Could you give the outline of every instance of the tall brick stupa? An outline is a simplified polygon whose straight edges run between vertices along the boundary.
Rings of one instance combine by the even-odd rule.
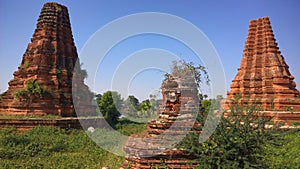
[[[260,102],[264,111],[276,110],[281,111],[285,111],[289,110],[294,111],[300,111],[300,93],[296,88],[296,83],[294,82],[294,78],[289,71],[289,68],[277,45],[272,29],[269,18],[267,16],[256,20],[251,20],[248,31],[248,35],[245,44],[242,60],[239,68],[237,74],[231,84],[229,93],[228,91],[225,107],[227,110],[234,103],[234,99],[237,94],[241,97],[241,102],[245,104],[250,103],[255,103]]]
[[[61,116],[76,116],[73,103],[72,92],[72,80],[74,73],[74,68],[77,67],[76,79],[76,84],[74,85],[87,94],[88,98],[84,98],[84,101],[87,101],[93,97],[89,93],[88,87],[84,83],[84,75],[85,71],[81,70],[78,66],[75,66],[76,61],[78,61],[78,56],[72,34],[68,10],[65,6],[53,2],[44,4],[39,17],[36,29],[24,54],[21,64],[16,72],[14,72],[14,78],[10,81],[8,90],[2,94],[2,98],[0,104],[0,115],[26,115],[30,114],[37,115],[42,115],[51,114]]]

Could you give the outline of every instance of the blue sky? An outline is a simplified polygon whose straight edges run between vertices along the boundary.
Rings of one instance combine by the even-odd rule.
[[[222,62],[226,78],[227,90],[235,75],[240,63],[250,20],[266,16],[270,17],[272,27],[279,47],[287,63],[290,67],[290,71],[294,76],[299,90],[300,82],[300,74],[299,67],[300,59],[299,55],[300,33],[300,1],[268,0],[235,1],[231,0],[224,1],[174,0],[130,0],[118,1],[114,0],[84,1],[69,1],[55,1],[68,7],[71,21],[72,30],[76,46],[79,53],[90,37],[100,28],[114,20],[127,15],[144,12],[159,12],[171,14],[184,19],[192,23],[206,35],[214,46],[218,53]],[[7,88],[7,82],[13,78],[13,72],[17,70],[23,55],[35,29],[37,21],[41,8],[46,1],[24,0],[25,1],[11,0],[0,0],[0,65],[0,93],[4,92]],[[123,41],[110,51],[100,66],[96,77],[89,77],[87,81],[89,85],[93,82],[101,87],[95,88],[96,92],[104,92],[109,86],[106,78],[110,78],[118,64],[128,56],[137,51],[147,48],[157,48],[166,50],[182,58],[196,63],[200,62],[195,56],[191,50],[176,40],[166,37],[154,35],[146,35],[140,36],[132,37]],[[128,87],[129,93],[137,95],[141,98],[145,98],[150,91],[160,86],[162,73],[156,70],[151,70],[144,73],[139,73],[132,81],[130,86]],[[85,62],[84,57],[80,61]]]

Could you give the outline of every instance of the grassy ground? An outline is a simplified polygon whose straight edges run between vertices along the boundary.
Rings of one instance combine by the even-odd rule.
[[[300,167],[300,131],[298,130],[292,130],[288,131],[281,131],[276,134],[281,135],[281,139],[277,140],[272,144],[265,145],[264,150],[265,152],[264,159],[267,164],[270,168],[280,169],[284,169],[288,168],[293,169],[299,169]]]
[[[0,115],[0,119],[27,119],[32,118],[47,119],[58,119],[62,118],[60,116],[50,115],[25,115],[27,116],[23,115]]]
[[[101,168],[105,166],[115,169],[119,168],[125,158],[108,152],[100,147],[82,130],[65,130],[49,127],[38,127],[28,131],[21,132],[11,129],[0,129],[0,168],[56,168],[60,169],[67,168],[85,168],[90,169],[97,168]],[[292,131],[281,133],[284,131],[278,131],[278,134],[282,135],[282,139],[278,140],[271,145],[265,145],[265,152],[264,159],[270,168],[300,168],[300,131]],[[117,126],[117,130],[121,133],[127,135],[135,133],[143,133],[146,127],[146,124],[131,123],[128,121],[123,121]],[[103,135],[103,140],[107,139],[107,136]]]
[[[125,157],[121,157],[108,152],[100,147],[82,130],[67,130],[69,131],[51,127],[36,127],[36,128],[21,133],[13,129],[0,129],[0,168],[75,168],[100,168],[107,166],[113,169],[117,169],[121,165]],[[128,135],[139,131],[145,129],[144,124],[124,124],[120,126],[120,132]]]

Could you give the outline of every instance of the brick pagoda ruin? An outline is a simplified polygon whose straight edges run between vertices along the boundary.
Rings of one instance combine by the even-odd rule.
[[[129,166],[133,169],[137,168],[142,169],[147,169],[151,167],[158,167],[167,166],[170,168],[178,169],[185,168],[194,168],[198,165],[197,161],[190,156],[183,150],[176,149],[174,146],[189,132],[195,132],[199,133],[200,124],[195,121],[199,107],[198,90],[193,78],[189,77],[183,78],[171,78],[163,82],[162,87],[163,100],[158,113],[159,115],[157,119],[148,122],[147,127],[147,133],[142,136],[134,135],[129,138],[124,149],[127,155],[125,161],[122,166],[122,168],[128,168]]]
[[[285,61],[277,45],[272,29],[269,18],[267,16],[256,20],[251,20],[248,31],[248,35],[245,43],[243,55],[240,67],[230,87],[230,90],[227,95],[227,99],[225,105],[225,109],[229,110],[231,106],[235,103],[234,99],[237,94],[242,98],[239,101],[243,104],[256,103],[260,103],[262,111],[300,111],[300,92],[296,89],[296,85],[294,81],[294,78],[289,71],[289,67]]]
[[[14,77],[10,82],[8,90],[2,94],[2,100],[0,103],[0,115],[45,115],[49,114],[54,115],[68,117],[76,116],[73,103],[72,92],[72,78],[76,79],[73,90],[83,90],[81,91],[87,95],[84,99],[76,98],[81,103],[89,101],[92,97],[89,92],[88,88],[84,83],[84,71],[80,69],[80,67],[75,64],[78,60],[78,54],[74,42],[69,17],[68,10],[65,6],[55,3],[45,3],[39,16],[37,26],[29,44],[23,56],[22,62],[17,71],[13,73]],[[37,90],[42,88],[44,92],[37,94],[28,92],[28,85],[32,85],[38,88]],[[18,99],[16,93],[19,93]],[[72,71],[76,68],[76,71]]]

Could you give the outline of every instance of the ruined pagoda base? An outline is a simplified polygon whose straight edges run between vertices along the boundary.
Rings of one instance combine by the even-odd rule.
[[[174,150],[172,151],[166,152],[166,155],[162,155],[155,158],[139,158],[126,156],[125,158],[126,158],[121,168],[119,169],[124,169],[129,166],[132,168],[137,169],[149,169],[157,167],[159,168],[166,167],[173,169],[189,169],[196,168],[198,165],[198,161],[194,159],[192,159],[181,151],[178,151]]]
[[[176,146],[187,134],[192,132],[195,133],[200,134],[201,125],[196,121],[196,117],[199,110],[199,106],[198,91],[193,78],[189,77],[186,77],[182,79],[174,79],[172,78],[165,81],[162,86],[162,92],[163,98],[162,103],[158,112],[159,115],[157,119],[148,122],[146,134],[142,136],[134,135],[129,138],[124,148],[126,155],[125,160],[121,168],[142,169],[148,169],[158,167],[158,168],[165,167],[176,169],[192,168],[196,168],[198,164],[196,158],[189,155],[183,150],[175,148]]]

